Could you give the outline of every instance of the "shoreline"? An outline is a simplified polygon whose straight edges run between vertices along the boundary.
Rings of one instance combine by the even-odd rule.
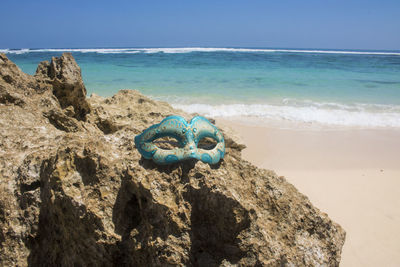
[[[345,243],[342,252],[341,266],[388,266],[400,264],[399,245],[400,231],[398,227],[400,220],[400,201],[398,197],[400,193],[400,165],[398,161],[400,146],[400,129],[359,129],[351,127],[341,127],[336,130],[332,127],[315,126],[290,124],[280,128],[277,124],[268,124],[256,125],[252,123],[247,123],[237,118],[231,120],[216,117],[217,126],[227,127],[240,136],[247,148],[242,151],[243,158],[262,168],[270,169],[283,176],[301,192],[307,196],[313,204],[343,226],[347,233]]]

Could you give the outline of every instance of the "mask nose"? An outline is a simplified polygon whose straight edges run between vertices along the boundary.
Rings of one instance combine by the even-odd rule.
[[[199,158],[198,154],[196,150],[197,150],[197,146],[196,148],[194,141],[193,143],[190,143],[188,149],[189,147],[188,155],[189,153],[188,157],[192,159],[199,159]]]

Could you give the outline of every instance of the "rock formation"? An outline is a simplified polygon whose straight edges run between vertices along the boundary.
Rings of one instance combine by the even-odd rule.
[[[166,103],[154,101],[133,90],[123,90],[108,99],[93,95],[87,99],[79,68],[70,53],[40,64],[34,76],[25,74],[3,54],[0,54],[0,266],[279,266],[338,266],[345,237],[344,230],[311,204],[309,200],[283,178],[270,171],[257,168],[241,158],[242,145],[225,132],[227,146],[225,159],[216,166],[211,166],[198,161],[190,161],[169,166],[158,166],[140,156],[134,145],[133,137],[152,124],[157,123],[168,115],[177,114],[189,119],[193,116],[174,109]]]

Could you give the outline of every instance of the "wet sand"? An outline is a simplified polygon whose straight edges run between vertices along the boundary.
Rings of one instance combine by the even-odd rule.
[[[400,130],[365,129],[343,128],[339,129],[331,128],[299,127],[295,125],[283,129],[275,124],[265,123],[261,126],[254,123],[245,123],[241,120],[225,120],[217,118],[217,125],[229,127],[240,136],[247,147],[242,153],[243,157],[259,167],[273,170],[278,174],[283,176],[309,198],[314,205],[326,213],[347,231],[346,240],[343,248],[341,266],[400,266]]]

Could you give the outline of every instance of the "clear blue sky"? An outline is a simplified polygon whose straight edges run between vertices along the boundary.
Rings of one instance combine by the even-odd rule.
[[[206,0],[198,1],[180,0],[153,0],[133,1],[125,0],[103,1],[72,0],[68,1],[32,0],[0,0],[0,48],[50,48],[91,47],[171,47],[194,46],[235,47],[259,47],[369,49],[400,49],[400,0],[279,0]]]

